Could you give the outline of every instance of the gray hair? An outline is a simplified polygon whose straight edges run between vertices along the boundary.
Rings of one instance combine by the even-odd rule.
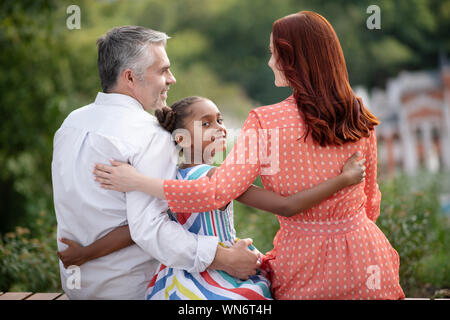
[[[128,68],[132,70],[141,81],[146,69],[146,68],[153,64],[154,58],[147,49],[148,45],[161,43],[165,46],[166,42],[169,37],[165,33],[138,26],[124,26],[111,29],[108,33],[97,40],[98,52],[98,68],[102,89],[105,93],[114,88],[116,84],[117,78],[123,71]]]

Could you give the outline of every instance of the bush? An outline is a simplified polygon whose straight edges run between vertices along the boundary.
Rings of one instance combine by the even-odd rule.
[[[448,220],[441,214],[439,196],[443,191],[443,182],[447,180],[448,174],[433,175],[422,172],[416,176],[410,177],[402,175],[384,182],[380,186],[382,194],[381,211],[377,224],[387,237],[394,248],[398,251],[400,258],[400,281],[406,295],[410,297],[425,296],[431,297],[437,289],[450,288],[450,272],[448,266],[450,259],[450,226]]]
[[[35,221],[36,226],[41,226],[41,232],[35,238],[29,228],[16,227],[15,232],[7,232],[0,240],[0,291],[21,291],[44,292],[61,292],[58,258],[56,254],[56,227],[54,224],[50,226],[44,226],[46,214],[42,210],[41,219]]]

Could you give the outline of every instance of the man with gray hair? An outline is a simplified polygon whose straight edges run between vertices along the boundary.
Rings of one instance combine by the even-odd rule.
[[[136,26],[125,26],[112,29],[98,40],[98,67],[103,92],[99,92],[93,103],[73,111],[55,133],[52,172],[55,210],[58,224],[58,239],[65,238],[86,246],[101,238],[117,227],[128,225],[134,244],[105,256],[85,263],[74,274],[71,268],[66,269],[60,260],[60,269],[62,286],[69,299],[143,299],[147,285],[159,263],[193,272],[200,272],[209,267],[226,271],[236,277],[245,278],[254,273],[257,267],[257,255],[246,248],[249,243],[242,241],[230,248],[218,247],[218,238],[192,234],[177,223],[170,220],[166,212],[168,208],[166,202],[137,191],[123,193],[102,189],[95,181],[92,173],[95,163],[107,163],[111,159],[127,162],[144,174],[163,179],[173,179],[176,173],[177,151],[169,133],[160,127],[155,117],[146,111],[153,111],[166,105],[167,93],[171,84],[177,82],[170,71],[170,62],[165,51],[165,46],[168,36],[164,33]],[[65,244],[58,240],[58,250],[65,250]]]

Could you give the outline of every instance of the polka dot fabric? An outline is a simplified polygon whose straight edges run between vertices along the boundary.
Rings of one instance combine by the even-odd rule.
[[[172,211],[179,212],[198,212],[212,210],[223,206],[243,193],[259,174],[265,188],[285,196],[310,188],[339,174],[346,160],[357,151],[361,151],[366,161],[366,178],[364,183],[343,189],[316,206],[289,218],[279,216],[280,228],[275,237],[273,250],[266,254],[264,266],[270,270],[274,299],[404,299],[404,294],[399,284],[399,256],[375,223],[378,216],[381,196],[376,180],[377,160],[376,138],[374,130],[369,138],[364,138],[356,143],[348,143],[342,146],[332,146],[322,147],[313,142],[311,138],[304,139],[306,127],[292,96],[280,103],[251,110],[232,151],[210,179],[206,177],[193,181],[165,180],[164,185],[165,196]]]

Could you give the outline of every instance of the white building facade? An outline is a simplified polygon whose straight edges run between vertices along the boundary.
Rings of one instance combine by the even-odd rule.
[[[450,67],[443,67],[437,71],[401,72],[397,78],[391,79],[387,82],[386,90],[374,89],[370,94],[363,88],[356,88],[355,93],[362,98],[365,105],[382,122],[376,127],[378,141],[380,170],[384,173],[391,174],[401,170],[411,175],[421,168],[434,172],[441,170],[450,170]]]

